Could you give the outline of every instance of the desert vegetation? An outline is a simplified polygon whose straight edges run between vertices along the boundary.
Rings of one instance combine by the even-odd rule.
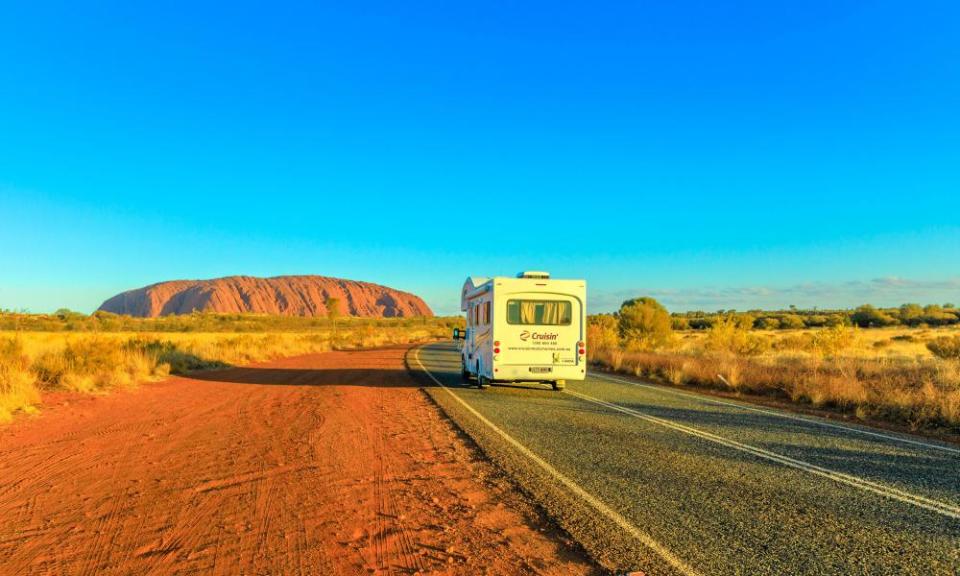
[[[800,309],[793,307],[786,310],[751,310],[747,311],[721,310],[714,312],[695,311],[671,314],[672,328],[680,330],[705,330],[711,328],[715,322],[733,317],[742,326],[765,330],[793,330],[803,328],[818,328],[845,325],[863,328],[875,328],[899,326],[916,328],[937,327],[960,325],[960,309],[953,303],[921,305],[912,302],[894,308],[879,308],[867,304],[848,310]]]
[[[703,387],[725,392],[771,397],[817,408],[844,413],[866,421],[888,422],[928,431],[960,434],[960,332],[954,307],[906,305],[891,310],[868,306],[816,315],[800,311],[738,313],[734,312],[671,314],[650,297],[626,301],[616,314],[590,316],[588,332],[591,361],[607,369],[678,386]]]
[[[89,316],[63,311],[53,315],[0,313],[0,421],[9,420],[16,411],[32,412],[40,401],[42,392],[58,390],[98,393],[135,386],[139,383],[189,371],[239,365],[281,357],[339,349],[357,349],[430,340],[447,336],[452,328],[463,321],[457,318],[361,319],[348,317],[321,319],[267,316],[203,314],[146,319],[102,313]]]

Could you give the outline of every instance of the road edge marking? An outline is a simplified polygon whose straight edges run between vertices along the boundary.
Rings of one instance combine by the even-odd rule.
[[[587,375],[606,381],[626,384],[661,392],[667,394],[695,399],[714,404],[728,406],[803,422],[819,426],[843,430],[880,438],[960,455],[960,448],[893,435],[827,421],[783,411],[773,410],[719,399],[697,393],[670,389],[669,387],[628,380],[590,371]]]
[[[799,460],[695,428],[651,415],[585,394],[567,389],[564,393],[591,403],[609,408],[613,410],[731,448],[817,475],[870,492],[956,519],[960,519],[960,507],[845,473],[835,471],[807,462]]]
[[[420,351],[424,346],[418,346],[414,351],[414,358],[420,368],[425,374],[485,425],[525,456],[604,516],[660,557],[678,571],[687,576],[701,576],[698,572],[650,536],[633,525],[627,519],[581,487],[568,477],[564,475],[547,462],[493,423],[471,406],[437,378],[424,366],[420,358]]]

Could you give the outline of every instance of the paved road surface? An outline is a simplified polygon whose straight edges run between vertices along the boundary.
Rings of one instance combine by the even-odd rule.
[[[408,363],[429,373],[430,393],[493,459],[516,475],[522,487],[560,520],[561,524],[607,565],[620,570],[643,569],[650,574],[884,574],[951,575],[960,573],[960,449],[908,436],[761,408],[598,373],[581,382],[571,382],[562,394],[534,385],[473,388],[460,383],[458,354],[451,343],[421,347]]]

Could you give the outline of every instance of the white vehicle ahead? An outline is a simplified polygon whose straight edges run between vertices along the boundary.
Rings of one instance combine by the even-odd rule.
[[[493,382],[549,382],[555,390],[563,389],[566,380],[583,380],[586,374],[586,280],[551,279],[547,272],[523,272],[515,277],[467,278],[462,289],[461,308],[466,314],[466,332],[455,331],[454,337],[462,340],[462,372],[464,379],[475,378],[481,389]]]

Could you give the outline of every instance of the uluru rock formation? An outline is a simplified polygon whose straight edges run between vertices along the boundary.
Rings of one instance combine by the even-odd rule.
[[[119,294],[105,301],[98,310],[141,317],[153,317],[194,312],[239,313],[254,313],[314,317],[327,315],[326,299],[334,297],[340,300],[342,314],[365,317],[397,317],[434,316],[431,310],[419,296],[372,283],[312,275],[267,277],[234,276],[208,280],[183,280],[163,282]]]

